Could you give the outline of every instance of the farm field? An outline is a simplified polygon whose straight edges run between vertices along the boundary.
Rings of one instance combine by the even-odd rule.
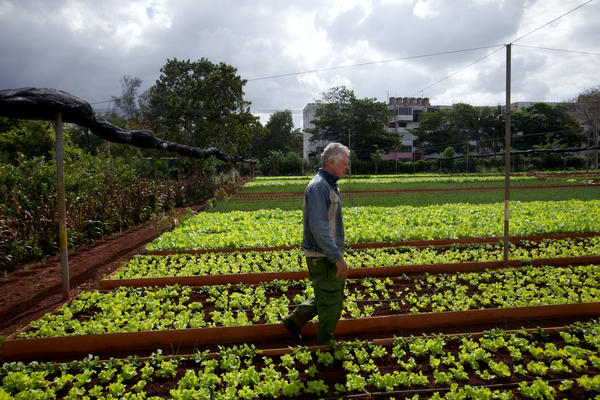
[[[485,175],[481,176],[475,175],[452,176],[435,174],[418,175],[398,175],[354,176],[340,180],[338,184],[342,192],[350,190],[354,191],[371,190],[398,190],[471,188],[503,187],[505,178],[503,175]],[[246,184],[239,190],[239,194],[253,193],[302,192],[312,177],[287,177],[276,179],[258,177],[254,180]],[[541,180],[533,176],[519,176],[511,176],[511,185],[516,187],[529,186],[579,185],[584,183],[585,177],[569,178],[558,177]]]
[[[447,201],[439,204],[434,197],[421,197],[419,204],[403,204],[404,196],[367,196],[349,200],[361,202],[357,207],[344,200],[347,257],[351,270],[365,275],[348,277],[337,347],[314,347],[314,321],[303,330],[304,343],[294,343],[279,321],[313,292],[309,279],[278,279],[250,284],[237,283],[235,277],[241,274],[260,276],[305,270],[300,245],[302,218],[300,209],[271,208],[272,203],[294,201],[285,198],[254,202],[255,211],[225,211],[220,205],[242,201],[221,201],[209,212],[192,213],[174,229],[163,234],[105,280],[216,276],[231,276],[231,282],[198,286],[172,285],[133,287],[122,286],[109,290],[88,290],[3,341],[1,355],[9,359],[0,366],[0,398],[179,399],[349,398],[445,399],[588,399],[600,397],[600,313],[600,263],[582,261],[600,255],[600,199],[598,187],[580,187],[580,177],[557,179],[570,188],[516,190],[511,194],[528,193],[529,200],[511,201],[510,235],[523,238],[511,244],[508,258],[519,262],[518,266],[468,271],[452,270],[465,263],[478,264],[502,260],[503,200],[477,202],[477,197],[503,192],[444,192]],[[409,184],[422,189],[450,189],[504,186],[503,176],[455,176],[445,180],[433,173]],[[367,177],[354,177],[365,190],[387,190],[415,176]],[[253,182],[286,182],[281,187],[305,187],[306,177],[257,179]],[[410,272],[412,266],[448,265],[444,272]],[[515,176],[515,186],[541,186],[549,182]],[[370,271],[392,270],[400,265],[408,272],[387,276],[369,276]],[[85,339],[100,351],[82,352],[80,344]],[[165,340],[160,347],[147,339],[160,337]],[[48,359],[73,359],[68,363],[44,362]],[[240,192],[261,187],[246,184]],[[450,239],[450,244],[427,244]],[[121,344],[111,350],[108,341]],[[19,362],[18,348],[26,354]],[[421,244],[397,244],[414,240]],[[467,196],[475,201],[459,201]]]

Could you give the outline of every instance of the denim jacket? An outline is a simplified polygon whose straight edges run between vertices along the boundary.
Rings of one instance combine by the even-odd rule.
[[[302,246],[310,255],[327,257],[330,261],[335,263],[343,258],[344,248],[344,231],[341,204],[341,198],[337,184],[338,177],[321,168],[305,189],[303,204],[303,241]]]

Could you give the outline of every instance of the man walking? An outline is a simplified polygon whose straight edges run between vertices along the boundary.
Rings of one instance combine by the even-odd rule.
[[[304,324],[318,315],[317,341],[319,345],[335,345],[334,330],[341,315],[343,305],[345,280],[348,269],[344,256],[344,231],[341,206],[341,199],[337,183],[349,170],[349,148],[339,143],[329,143],[321,155],[322,167],[305,188],[303,207],[303,240],[302,245],[314,290],[314,296],[299,305],[292,314],[283,319],[283,324],[296,340],[301,341],[300,330]]]

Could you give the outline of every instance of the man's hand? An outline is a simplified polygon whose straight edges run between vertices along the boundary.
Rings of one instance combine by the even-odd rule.
[[[336,262],[337,272],[336,277],[339,278],[346,278],[348,271],[348,266],[344,258],[342,258],[342,259]]]

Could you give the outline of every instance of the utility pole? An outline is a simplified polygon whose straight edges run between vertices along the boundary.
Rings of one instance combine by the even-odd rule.
[[[504,218],[504,237],[503,248],[504,252],[503,257],[503,263],[504,267],[508,267],[509,239],[509,230],[510,178],[510,155],[511,145],[510,141],[511,137],[511,123],[510,119],[511,115],[510,105],[511,95],[511,43],[506,46],[506,99],[505,118],[506,122],[505,127],[505,195]]]

